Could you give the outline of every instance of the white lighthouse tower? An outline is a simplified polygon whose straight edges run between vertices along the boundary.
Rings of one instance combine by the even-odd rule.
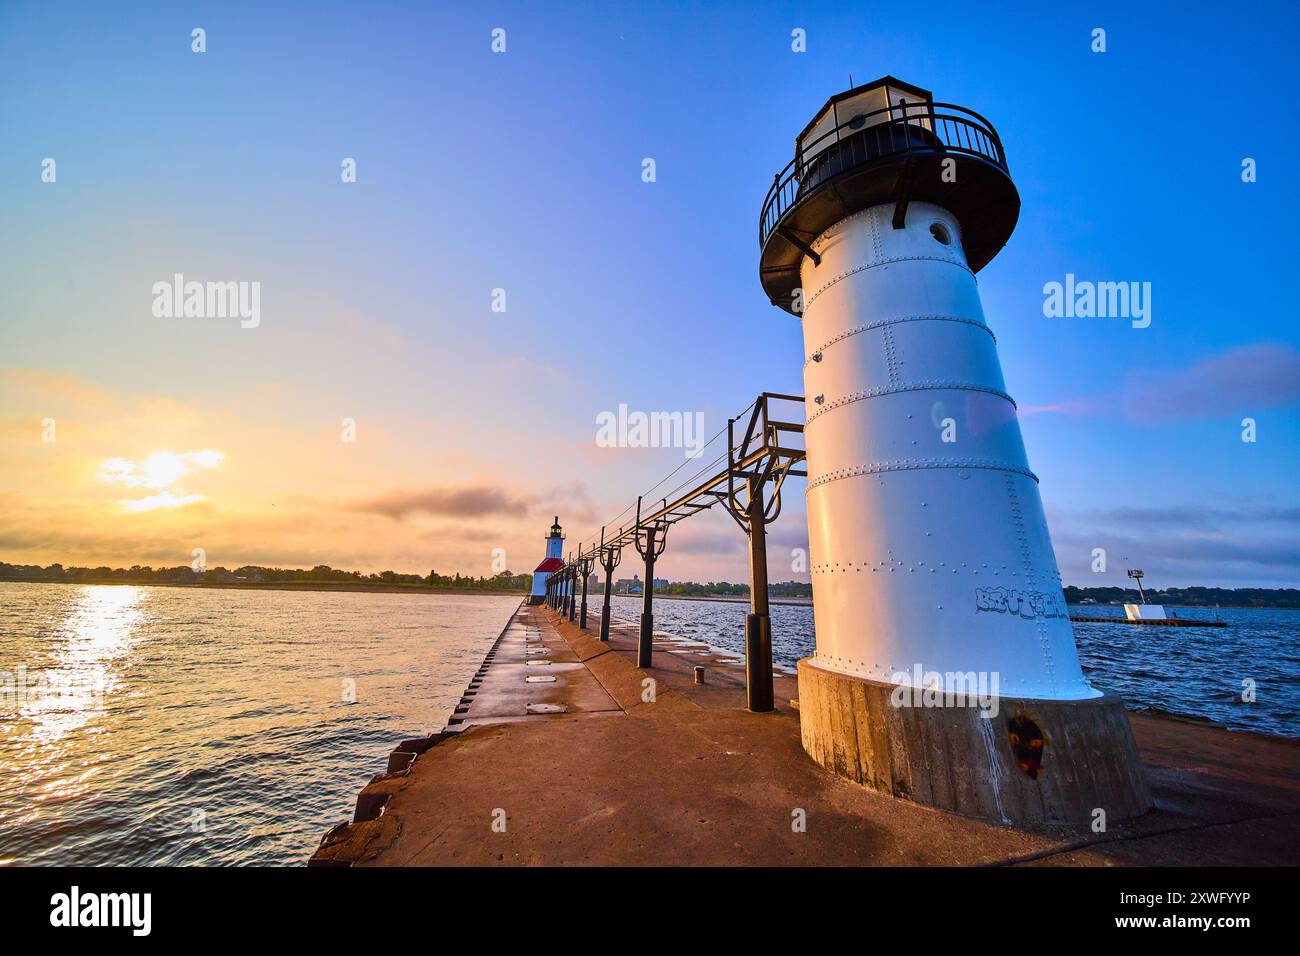
[[[794,160],[771,188],[761,217],[761,280],[772,301],[802,318],[805,349],[807,499],[817,652],[799,664],[800,715],[805,749],[825,767],[873,788],[949,810],[1009,822],[1087,823],[1094,807],[1118,820],[1147,810],[1151,803],[1121,701],[1092,688],[1082,674],[1035,477],[1031,471],[991,330],[982,311],[976,276],[1010,237],[1021,205],[997,133],[978,113],[933,101],[929,92],[888,77],[833,97],[796,139]]]
[[[564,563],[561,557],[564,537],[556,515],[546,541],[546,556],[534,571],[532,587],[528,601],[529,605],[540,605],[545,599],[547,588],[547,579],[553,572],[563,567]]]

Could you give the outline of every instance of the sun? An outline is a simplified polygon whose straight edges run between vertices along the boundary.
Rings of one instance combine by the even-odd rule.
[[[123,485],[129,488],[149,490],[156,493],[133,499],[119,499],[119,503],[125,510],[136,512],[180,507],[202,500],[204,496],[187,493],[176,484],[184,477],[196,472],[215,468],[225,457],[221,452],[211,449],[176,454],[168,450],[157,450],[139,462],[123,458],[114,458],[103,461],[99,464],[98,478],[105,483]]]
[[[152,454],[140,463],[138,471],[144,487],[156,490],[166,488],[175,483],[188,469],[186,462],[178,455],[168,451],[159,451]]]

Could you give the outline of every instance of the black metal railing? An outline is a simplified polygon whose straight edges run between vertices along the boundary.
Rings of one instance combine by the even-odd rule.
[[[854,117],[810,143],[798,145],[795,158],[775,177],[760,213],[760,248],[786,215],[819,185],[847,171],[885,158],[917,150],[970,155],[983,159],[1008,172],[1002,144],[991,124],[977,113],[952,104],[938,103],[887,107]]]
[[[653,611],[655,559],[664,551],[669,530],[676,523],[721,503],[749,538],[751,613],[746,616],[745,642],[747,705],[755,713],[773,710],[772,658],[765,527],[781,514],[781,488],[788,477],[807,477],[802,443],[803,422],[772,418],[769,409],[773,402],[803,406],[803,396],[764,392],[701,449],[701,453],[726,434],[726,450],[645,510],[642,495],[637,498],[634,524],[620,526],[615,534],[610,526],[601,527],[599,541],[586,550],[580,543],[578,554],[547,578],[548,605],[574,622],[576,596],[581,590],[581,627],[586,628],[587,591],[585,582],[594,562],[599,561],[606,572],[600,631],[601,641],[608,641],[611,617],[611,576],[624,548],[633,547],[645,562],[641,615],[638,624],[637,667],[651,667],[654,641]],[[750,418],[738,445],[737,427],[748,413]],[[650,489],[656,490],[676,475],[681,466]],[[630,505],[614,519],[618,520],[631,510]]]

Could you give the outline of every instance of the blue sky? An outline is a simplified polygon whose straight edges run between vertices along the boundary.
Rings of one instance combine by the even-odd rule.
[[[888,72],[984,114],[1000,132],[1023,203],[1016,235],[978,278],[1068,584],[1122,583],[1124,562],[1144,565],[1152,584],[1298,586],[1300,371],[1292,280],[1296,243],[1295,5],[1255,4],[1248,12],[1188,4],[989,5],[641,4],[121,4],[5,3],[0,17],[0,341],[5,455],[0,560],[187,560],[190,538],[213,542],[217,564],[247,561],[483,571],[491,547],[507,549],[515,570],[533,564],[552,512],[561,512],[575,544],[681,460],[677,452],[596,449],[595,416],[613,408],[702,411],[710,434],[762,390],[801,392],[802,339],[796,319],[768,305],[757,280],[757,216],[767,185],[790,158],[793,137],[830,94]],[[98,456],[143,457],[162,441],[228,449],[204,501],[155,525],[104,512],[79,478]],[[210,322],[161,322],[149,314],[149,285],[174,274],[262,282],[264,322],[256,331]],[[1118,319],[1045,319],[1042,286],[1065,277],[1152,283],[1153,323],[1141,331]],[[675,538],[660,566],[672,578],[742,578],[744,543],[720,514]],[[80,397],[61,414],[83,426],[84,446],[60,442],[58,462],[23,444],[46,409]],[[800,489],[772,535],[773,579],[805,536]],[[329,437],[343,415],[356,418],[366,439],[346,450]],[[1108,548],[1111,573],[1089,574],[1091,548]],[[41,158],[57,158],[58,184],[40,183]],[[358,183],[340,183],[341,158],[357,159]],[[1242,158],[1257,160],[1259,182],[1241,183]],[[207,53],[191,53],[190,30],[207,30]],[[1256,418],[1258,441],[1242,443],[1240,420]],[[492,54],[490,31],[506,29],[507,53]],[[1107,30],[1107,53],[1090,52],[1093,28]],[[490,311],[491,289],[507,290],[507,312]],[[807,53],[791,52],[792,29],[807,31]],[[643,158],[656,160],[657,182],[641,182]],[[426,506],[393,511],[389,494]]]

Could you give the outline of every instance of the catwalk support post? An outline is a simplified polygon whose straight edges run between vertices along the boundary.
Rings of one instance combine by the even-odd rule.
[[[641,497],[638,497],[635,542],[636,549],[645,562],[645,577],[642,588],[643,596],[638,645],[637,666],[643,668],[651,667],[653,656],[653,605],[654,571],[656,558],[661,555],[666,545],[667,526],[658,522],[651,522],[643,528],[641,524]]]

